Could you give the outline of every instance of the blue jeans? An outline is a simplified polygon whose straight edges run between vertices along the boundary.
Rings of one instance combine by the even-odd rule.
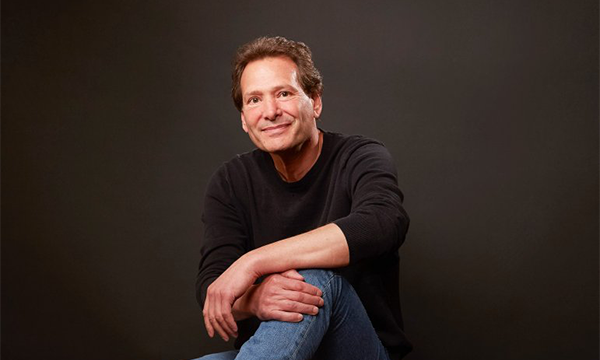
[[[350,360],[355,359],[390,360],[387,352],[380,341],[358,296],[350,284],[342,277],[328,270],[311,270],[300,271],[307,282],[321,289],[323,293],[324,304],[317,315],[305,315],[302,321],[298,323],[293,323],[278,321],[263,321],[255,333],[239,350],[207,355],[196,360],[222,360],[271,359],[308,360],[313,358],[326,359],[339,359]]]

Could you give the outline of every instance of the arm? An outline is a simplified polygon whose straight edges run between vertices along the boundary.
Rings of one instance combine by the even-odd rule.
[[[235,337],[236,327],[231,307],[235,300],[242,296],[259,276],[292,269],[309,268],[330,268],[341,267],[368,258],[374,258],[398,249],[408,226],[408,218],[401,205],[402,195],[398,189],[394,165],[387,150],[378,144],[370,144],[355,152],[348,161],[346,168],[349,194],[352,200],[352,209],[349,215],[312,231],[279,241],[247,253],[239,259],[209,287],[210,304],[204,304],[205,324],[210,336],[216,331],[223,337],[223,332]],[[252,297],[248,296],[240,305],[250,302]]]
[[[353,264],[368,259],[375,259],[390,253],[397,252],[404,240],[409,224],[409,218],[402,205],[403,196],[398,186],[396,168],[391,155],[383,145],[372,143],[359,147],[350,157],[347,163],[347,187],[352,203],[350,213],[346,216],[334,221],[342,230],[346,237],[350,253],[350,263]]]
[[[226,168],[222,167],[215,174],[208,185],[202,218],[205,232],[201,246],[201,260],[196,284],[198,301],[205,309],[216,303],[208,298],[209,288],[213,290],[220,282],[228,290],[233,289],[227,275],[235,272],[247,275],[239,278],[240,286],[233,296],[225,294],[228,300],[227,305],[222,305],[222,311],[231,312],[231,316],[226,314],[227,324],[218,325],[225,317],[216,313],[204,311],[204,321],[211,338],[216,332],[225,340],[236,335],[237,327],[234,320],[255,316],[262,320],[300,321],[302,314],[315,314],[316,306],[322,306],[321,293],[319,289],[304,282],[302,276],[296,272],[286,271],[286,256],[281,255],[293,250],[282,249],[270,257],[262,256],[251,264],[276,264],[277,266],[251,268],[244,263],[248,259],[255,259],[254,254],[265,254],[264,249],[246,255],[248,244],[247,226],[244,222],[244,215],[239,211],[240,207],[232,193],[231,182]],[[272,274],[259,285],[253,285],[258,276]],[[332,247],[326,246],[329,250],[322,253],[327,256],[337,258],[337,254],[330,254]],[[233,308],[229,309],[232,299],[238,299]],[[321,252],[314,245],[312,253]],[[221,281],[211,285],[218,277]],[[277,257],[277,262],[273,261],[273,257]],[[211,327],[211,322],[218,323]]]
[[[336,268],[345,266],[349,264],[349,250],[344,233],[336,224],[331,223],[311,231],[288,238],[256,249],[244,255],[239,261],[246,263],[251,272],[259,276],[281,272],[291,269],[316,268]]]
[[[369,258],[377,258],[387,253],[397,251],[403,241],[408,227],[409,219],[402,206],[403,197],[397,185],[396,169],[390,154],[381,144],[371,143],[359,147],[351,153],[345,163],[344,175],[339,177],[347,182],[345,186],[352,203],[349,214],[331,223],[305,233],[281,240],[246,253],[238,262],[245,263],[248,271],[258,276],[285,271],[291,269],[314,268],[338,268]]]
[[[290,269],[313,268],[333,268],[348,265],[348,247],[343,233],[337,225],[329,224],[314,230],[267,245],[244,254],[208,287],[206,299],[203,311],[205,323],[209,336],[213,337],[216,331],[225,341],[231,336],[237,336],[237,328],[233,312],[233,304],[245,294],[259,277],[264,275],[283,272]],[[256,308],[257,304],[251,290],[246,300],[241,302],[236,309],[239,315],[251,313],[249,309]],[[320,296],[319,292],[308,295]]]
[[[208,183],[203,206],[202,221],[204,225],[204,232],[200,246],[200,260],[196,282],[196,292],[197,300],[201,307],[204,307],[208,286],[224,272],[239,258],[247,251],[248,243],[247,227],[236,203],[235,198],[231,196],[231,180],[226,166],[222,166],[217,170]]]

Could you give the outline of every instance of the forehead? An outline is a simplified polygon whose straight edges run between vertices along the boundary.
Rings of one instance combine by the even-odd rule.
[[[298,69],[294,61],[286,57],[282,56],[280,57],[269,57],[253,61],[247,64],[242,74],[240,81],[240,85],[243,93],[260,89],[287,85],[299,87],[298,76]]]

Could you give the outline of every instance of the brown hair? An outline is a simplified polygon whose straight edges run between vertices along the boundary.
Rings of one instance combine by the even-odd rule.
[[[261,37],[256,39],[241,46],[236,53],[233,64],[232,75],[232,87],[231,94],[235,105],[238,110],[242,111],[243,104],[240,84],[243,71],[250,62],[270,57],[284,56],[289,58],[295,63],[298,68],[299,81],[305,93],[310,96],[321,95],[323,90],[322,77],[318,70],[315,67],[312,58],[312,54],[308,46],[301,42],[289,40],[283,37],[278,36],[276,37]]]

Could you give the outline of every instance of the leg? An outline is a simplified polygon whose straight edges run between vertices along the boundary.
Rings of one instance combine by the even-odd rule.
[[[335,286],[331,287],[335,304],[329,327],[317,351],[312,360],[372,359],[377,360],[389,360],[389,355],[379,339],[374,329],[363,305],[353,287],[341,276],[335,274]]]
[[[322,270],[300,270],[307,282],[320,288],[323,292],[324,305],[316,316],[304,315],[304,319],[299,323],[290,323],[278,321],[263,321],[256,333],[242,346],[236,360],[255,359],[274,359],[307,360],[315,356],[331,359],[342,359],[347,360],[358,359],[389,360],[387,353],[379,340],[361,303],[353,288],[346,280],[330,271]]]

